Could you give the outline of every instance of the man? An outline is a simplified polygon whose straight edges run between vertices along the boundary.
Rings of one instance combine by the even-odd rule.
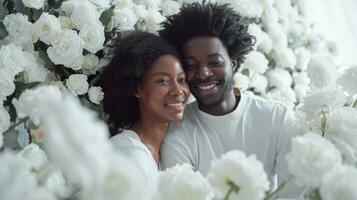
[[[284,157],[290,149],[290,142],[292,131],[288,125],[291,118],[287,108],[281,104],[256,97],[241,95],[239,91],[235,93],[233,89],[233,76],[243,61],[246,54],[253,49],[255,38],[247,33],[247,26],[241,22],[241,17],[227,5],[193,3],[184,5],[178,14],[169,17],[163,24],[163,29],[159,32],[161,36],[177,47],[182,56],[186,78],[191,90],[197,101],[191,104],[186,108],[183,121],[179,124],[171,124],[161,149],[161,159],[163,169],[171,167],[178,163],[188,163],[203,174],[207,174],[212,160],[219,158],[223,154],[234,149],[239,149],[248,155],[255,154],[260,161],[264,164],[264,168],[271,182],[277,174],[279,183],[288,178],[287,164]],[[279,195],[283,197],[298,197],[300,192],[292,186],[287,186]]]

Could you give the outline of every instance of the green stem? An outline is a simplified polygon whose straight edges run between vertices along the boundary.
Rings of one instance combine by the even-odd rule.
[[[229,200],[229,197],[233,191],[234,192],[237,193],[239,191],[239,187],[234,184],[233,182],[229,181],[228,180],[228,185],[230,185],[230,188],[226,195],[225,194],[224,200]]]
[[[322,122],[321,127],[322,137],[324,137],[326,131],[327,121],[326,113],[324,110],[322,113]]]
[[[356,98],[352,106],[353,108],[357,108],[357,98]]]
[[[24,117],[26,118],[21,119],[15,124],[8,129],[2,134],[5,135],[11,131],[15,128],[20,124],[26,121],[27,119],[28,121],[28,117]]]
[[[271,193],[267,195],[264,199],[264,200],[268,200],[275,196],[281,189],[283,189],[290,180],[290,176],[289,178],[285,180],[282,182],[281,183],[276,190],[275,190]]]

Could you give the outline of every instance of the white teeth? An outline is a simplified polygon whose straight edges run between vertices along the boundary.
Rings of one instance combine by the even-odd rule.
[[[199,89],[202,90],[207,90],[211,89],[216,85],[214,84],[209,84],[211,85],[202,86],[198,86]]]
[[[167,106],[172,107],[178,107],[182,106],[182,103],[173,103],[171,104],[166,104]]]

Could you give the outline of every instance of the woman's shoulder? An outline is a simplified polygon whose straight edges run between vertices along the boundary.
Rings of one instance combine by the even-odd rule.
[[[141,142],[139,137],[134,131],[130,130],[125,130],[120,133],[110,138],[110,140],[113,145],[115,149],[122,150],[126,150],[134,148],[136,149],[138,149],[136,148],[145,150],[145,145]]]

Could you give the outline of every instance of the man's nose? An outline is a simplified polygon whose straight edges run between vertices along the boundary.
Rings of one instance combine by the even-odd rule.
[[[212,73],[210,69],[207,65],[203,65],[199,66],[196,70],[195,76],[198,80],[199,79],[203,80],[212,75]]]

